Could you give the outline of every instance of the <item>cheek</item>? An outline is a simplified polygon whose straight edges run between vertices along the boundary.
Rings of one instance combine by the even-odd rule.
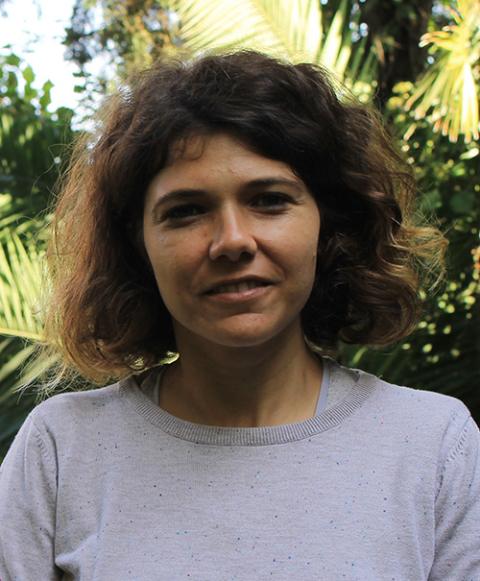
[[[315,264],[317,259],[319,242],[321,225],[320,214],[319,210],[316,203],[313,211],[312,209],[312,222],[310,226],[309,233],[309,243],[310,253]]]
[[[310,271],[314,271],[316,263],[318,251],[319,233],[319,223],[318,212],[312,211],[313,215],[311,219],[302,223],[302,227],[297,230],[301,234],[291,238],[288,249],[288,251],[293,261],[300,272],[306,273]]]
[[[306,238],[302,247],[297,249],[299,281],[301,279],[301,284],[304,288],[306,293],[309,295],[315,282],[317,261],[318,259],[318,234],[313,232],[312,232],[309,238]]]
[[[163,298],[167,298],[174,300],[179,291],[189,285],[198,266],[198,246],[192,243],[188,237],[174,237],[166,236],[164,237],[151,238],[146,240],[146,248],[149,259],[153,269],[159,290]]]

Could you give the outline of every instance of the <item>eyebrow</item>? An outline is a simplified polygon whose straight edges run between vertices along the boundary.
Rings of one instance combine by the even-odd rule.
[[[155,203],[151,213],[154,216],[158,208],[170,202],[190,200],[206,193],[205,190],[196,188],[178,188],[170,191],[162,195]],[[263,187],[269,187],[281,185],[290,187],[301,193],[305,190],[300,181],[281,177],[270,177],[266,178],[260,178],[252,180],[244,184],[242,190],[257,189]]]

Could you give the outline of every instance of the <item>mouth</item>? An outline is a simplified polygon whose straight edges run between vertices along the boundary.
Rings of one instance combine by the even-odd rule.
[[[225,283],[216,285],[207,290],[205,294],[209,295],[242,294],[255,289],[263,287],[270,286],[271,283],[265,280],[255,279],[247,279],[236,282],[225,282]]]

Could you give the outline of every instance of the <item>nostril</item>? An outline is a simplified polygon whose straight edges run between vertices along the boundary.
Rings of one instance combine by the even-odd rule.
[[[209,249],[209,255],[212,260],[216,260],[222,257],[235,261],[244,260],[248,260],[255,255],[257,248],[257,243],[253,237],[231,238],[222,237],[222,238],[212,242]]]

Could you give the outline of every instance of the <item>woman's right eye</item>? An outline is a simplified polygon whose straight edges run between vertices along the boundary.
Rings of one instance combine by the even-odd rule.
[[[204,208],[197,204],[183,204],[181,205],[175,206],[166,211],[163,217],[166,220],[175,221],[179,221],[195,217],[204,213]]]

